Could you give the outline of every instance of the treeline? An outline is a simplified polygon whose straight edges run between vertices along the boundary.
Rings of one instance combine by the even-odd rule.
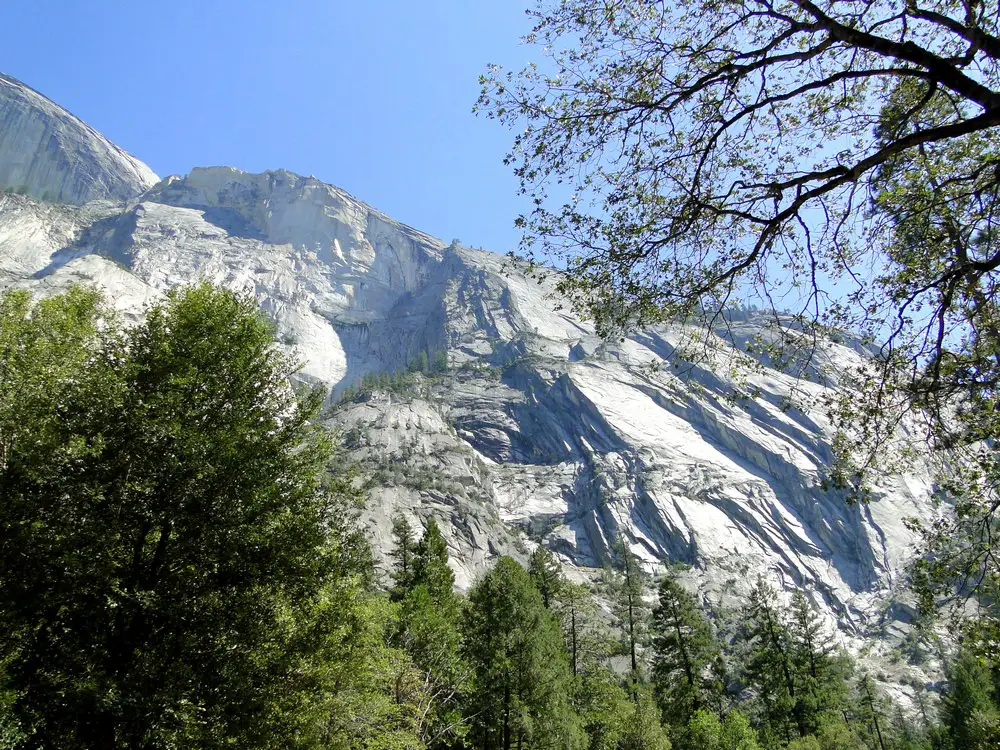
[[[381,579],[356,515],[362,499],[350,470],[331,469],[331,437],[314,423],[325,394],[288,386],[297,364],[282,354],[252,298],[201,285],[173,292],[147,310],[144,323],[127,328],[95,293],[77,288],[40,302],[21,290],[0,295],[0,748],[70,750],[260,748],[327,750],[644,750],[648,748],[846,750],[995,748],[1000,730],[992,630],[956,657],[940,710],[929,701],[920,715],[908,717],[835,647],[804,596],[796,594],[787,608],[763,581],[754,588],[735,622],[711,617],[671,575],[652,585],[623,543],[596,589],[567,581],[551,553],[537,549],[527,568],[503,556],[462,596],[456,593],[444,538],[433,519],[421,531],[394,520],[391,575]]]
[[[393,392],[405,392],[416,381],[416,374],[433,377],[449,372],[448,359],[445,350],[430,354],[424,349],[411,360],[406,368],[389,371],[367,372],[358,383],[346,387],[341,391],[338,401],[343,402],[352,400],[361,394],[377,390],[383,390]]]
[[[919,748],[976,747],[959,734],[969,707],[946,709],[944,725],[905,714],[839,649],[802,592],[795,592],[786,608],[777,592],[762,580],[756,583],[733,625],[720,627],[671,574],[660,579],[651,605],[646,600],[647,581],[635,557],[619,542],[614,564],[594,590],[566,580],[555,557],[542,547],[533,552],[527,570],[510,557],[502,557],[473,585],[465,601],[455,594],[444,541],[432,518],[419,542],[405,519],[395,519],[392,582],[388,597],[396,606],[385,647],[401,649],[436,698],[414,693],[398,702],[399,717],[417,716],[410,747],[526,748],[637,749],[683,748],[692,750],[790,748],[797,750],[915,750]]]

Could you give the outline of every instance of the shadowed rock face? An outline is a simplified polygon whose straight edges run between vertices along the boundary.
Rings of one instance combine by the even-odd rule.
[[[147,166],[113,144],[96,131],[68,112],[17,80],[0,74],[0,188],[11,191],[22,191],[39,198],[65,203],[78,204],[100,199],[123,200],[136,197],[158,181],[158,177]]]
[[[805,590],[847,632],[861,633],[875,624],[916,541],[901,519],[932,514],[927,476],[887,479],[869,506],[852,506],[819,486],[830,457],[831,430],[820,404],[839,370],[858,364],[863,353],[829,341],[817,355],[825,371],[804,382],[764,363],[738,384],[730,373],[743,355],[732,343],[750,339],[760,330],[752,318],[736,323],[729,338],[709,340],[704,362],[675,370],[668,358],[686,335],[682,326],[643,330],[614,345],[600,340],[591,326],[560,307],[552,279],[537,280],[500,256],[439,241],[389,218],[331,185],[283,171],[254,174],[216,166],[162,181],[136,201],[64,206],[15,195],[0,196],[0,287],[23,286],[48,294],[80,281],[99,285],[127,316],[138,316],[143,304],[175,285],[202,279],[253,294],[276,323],[279,342],[303,361],[302,378],[334,389],[326,424],[344,433],[349,452],[379,478],[366,517],[377,546],[386,550],[393,513],[441,519],[461,585],[467,585],[498,552],[522,555],[535,542],[549,545],[567,565],[581,569],[600,567],[619,533],[652,568],[678,561],[693,565],[692,577],[716,600],[741,592],[761,573]],[[424,353],[430,361],[447,356],[449,371],[432,377],[413,376],[408,386],[338,402],[338,394],[368,373],[401,370]]]

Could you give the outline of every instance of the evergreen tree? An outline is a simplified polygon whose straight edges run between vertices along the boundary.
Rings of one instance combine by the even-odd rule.
[[[985,661],[971,648],[963,647],[949,670],[949,686],[941,704],[942,722],[952,749],[965,748],[976,750],[996,747],[1000,739],[1000,712],[996,700],[996,686],[995,677]]]
[[[803,593],[797,589],[792,595],[788,628],[796,689],[796,720],[803,733],[813,733],[818,730],[821,718],[825,712],[841,711],[848,701],[848,693],[846,689],[850,672],[849,664],[837,655],[832,639],[825,635],[820,619]]]
[[[429,518],[423,537],[416,545],[411,558],[410,588],[403,593],[401,604],[399,641],[422,675],[426,704],[418,722],[418,734],[429,748],[449,746],[465,732],[460,710],[460,696],[465,684],[467,669],[461,655],[461,602],[454,589],[454,574],[448,563],[447,547],[435,518]]]
[[[887,727],[885,705],[885,700],[867,673],[862,673],[857,682],[857,697],[858,703],[857,720],[867,733],[870,740],[870,746],[876,750],[889,750],[890,746],[886,733]]]
[[[572,680],[558,623],[544,607],[541,596],[525,570],[510,557],[501,557],[496,564],[470,591],[464,630],[464,653],[473,673],[468,692],[467,714],[471,723],[470,744],[480,750],[509,750],[513,747],[561,750],[582,747],[583,737],[579,720],[571,705]]]
[[[639,651],[648,642],[649,628],[649,608],[643,596],[645,579],[638,560],[629,548],[624,536],[619,535],[613,547],[614,559],[614,569],[610,577],[610,592],[616,624],[622,635],[624,648],[630,659],[631,677],[632,681],[642,681],[640,668]]]
[[[413,585],[425,585],[436,602],[443,604],[454,601],[455,576],[448,563],[448,555],[447,546],[436,520],[432,517],[427,520],[424,535],[416,546],[413,562]]]
[[[420,709],[416,722],[416,733],[428,748],[450,747],[463,736],[466,726],[461,713],[461,695],[466,683],[467,668],[461,654],[460,619],[461,611],[457,596],[453,593],[444,601],[435,598],[426,584],[420,583],[407,592],[400,604],[398,642],[408,655],[419,675],[422,691]]]
[[[792,646],[788,631],[781,619],[781,613],[777,606],[778,594],[761,577],[751,592],[743,613],[744,621],[742,637],[748,650],[744,667],[746,679],[755,688],[764,733],[767,737],[789,742],[796,736],[796,694],[791,650]],[[807,734],[800,726],[798,734]]]
[[[701,613],[693,597],[675,580],[668,576],[660,581],[658,593],[658,602],[653,612],[653,682],[659,704],[667,721],[676,726],[685,727],[695,712],[714,704],[712,693],[714,687],[708,673],[719,652],[710,625]]]
[[[544,607],[551,609],[554,605],[563,585],[562,568],[557,558],[545,546],[539,545],[532,554],[529,563],[528,572],[542,596]]]
[[[395,564],[391,576],[393,583],[392,595],[394,600],[400,599],[413,586],[413,560],[415,553],[416,540],[410,523],[403,515],[398,514],[392,518],[392,532],[393,546],[390,555]]]
[[[595,666],[597,661],[607,656],[613,647],[610,636],[605,632],[601,632],[596,621],[597,606],[593,597],[585,586],[563,580],[556,605],[556,611],[562,623],[572,674],[576,676]]]

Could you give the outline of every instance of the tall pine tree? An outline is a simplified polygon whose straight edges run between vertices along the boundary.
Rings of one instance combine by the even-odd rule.
[[[480,750],[510,750],[514,748],[546,748],[566,750],[583,746],[583,735],[579,719],[571,704],[572,680],[559,624],[544,606],[541,595],[522,566],[509,557],[502,557],[490,571],[470,590],[464,630],[464,654],[472,670],[466,711],[471,723],[470,744]]]
[[[392,535],[393,545],[390,556],[394,562],[394,568],[390,575],[393,582],[392,593],[392,598],[397,601],[412,587],[413,569],[413,559],[416,542],[412,527],[407,519],[402,514],[396,514],[392,520]]]
[[[557,558],[545,546],[539,545],[532,554],[529,563],[528,572],[542,596],[544,606],[550,609],[554,606],[564,583],[561,566]]]
[[[650,609],[644,598],[645,577],[638,559],[631,550],[624,536],[619,535],[613,547],[613,569],[609,577],[612,606],[617,626],[622,635],[624,649],[630,660],[630,679],[634,682],[641,682],[643,678],[640,659],[640,651],[648,642]]]
[[[850,674],[850,664],[838,654],[832,639],[824,631],[820,619],[802,591],[796,590],[792,594],[788,627],[791,651],[791,658],[796,686],[796,701],[795,712],[797,724],[804,733],[816,733],[825,714],[841,711],[848,701],[847,687]]]
[[[719,656],[719,648],[714,638],[710,624],[700,611],[693,597],[674,579],[668,576],[661,579],[658,590],[658,602],[653,612],[652,648],[653,654],[653,682],[657,698],[665,719],[675,726],[685,727],[695,712],[715,704],[712,693],[715,688],[709,672],[713,662]]]
[[[760,577],[751,592],[743,612],[744,621],[742,635],[747,652],[744,670],[746,679],[754,689],[759,708],[762,733],[775,741],[790,742],[798,734],[807,734],[795,723],[796,694],[790,634],[783,621],[777,592]]]

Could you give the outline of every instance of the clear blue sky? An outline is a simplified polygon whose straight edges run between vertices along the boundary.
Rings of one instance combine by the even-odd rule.
[[[529,53],[518,41],[530,23],[523,13],[528,0],[385,0],[381,2],[320,0],[11,0],[0,3],[0,26],[5,30],[0,69],[44,93],[152,167],[161,176],[186,173],[192,166],[232,165],[252,172],[281,167],[335,184],[398,219],[443,238],[500,251],[513,249],[519,236],[512,226],[516,214],[528,208],[509,169],[501,163],[512,136],[494,122],[470,114],[479,90],[477,79],[489,61],[520,66]]]

